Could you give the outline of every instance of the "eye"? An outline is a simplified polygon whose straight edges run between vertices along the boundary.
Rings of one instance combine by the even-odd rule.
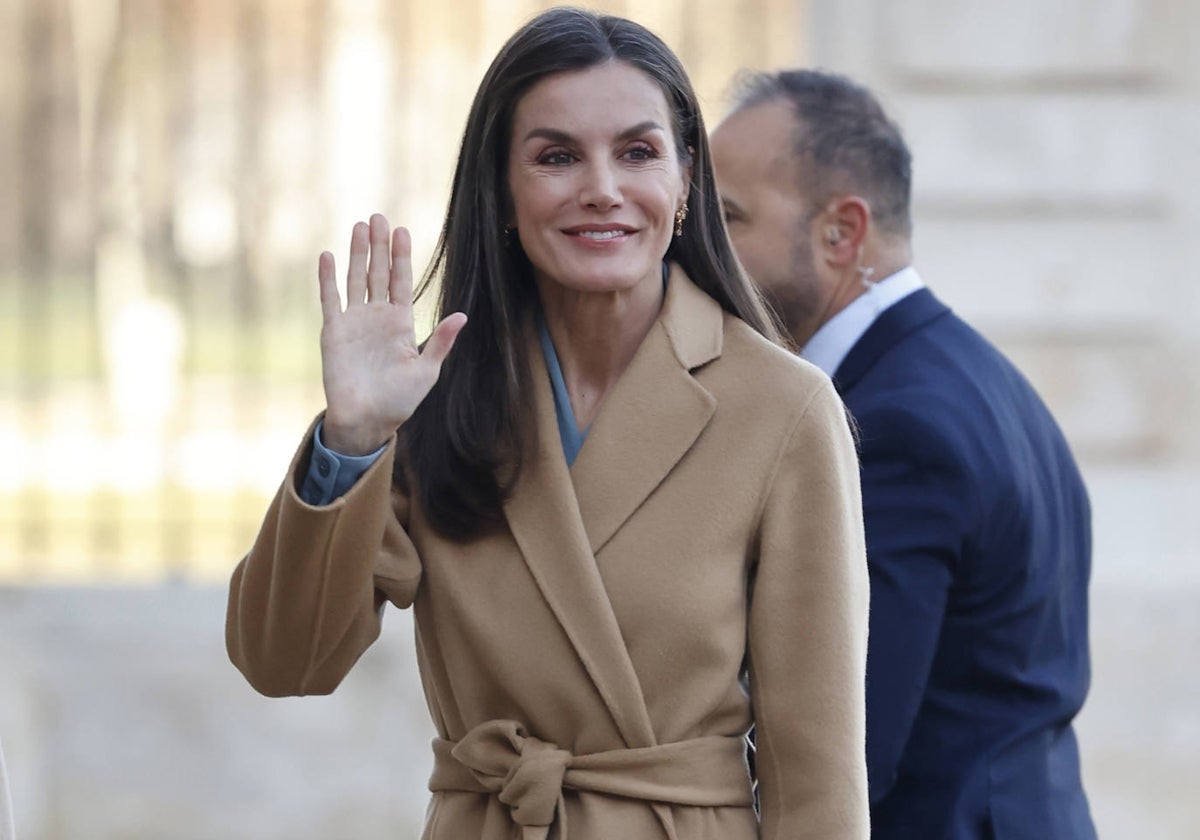
[[[646,143],[639,143],[626,150],[623,156],[632,161],[638,162],[656,159],[659,157],[657,150],[652,146]]]
[[[542,165],[557,166],[567,165],[575,161],[575,156],[563,149],[545,151],[537,158],[537,162]]]

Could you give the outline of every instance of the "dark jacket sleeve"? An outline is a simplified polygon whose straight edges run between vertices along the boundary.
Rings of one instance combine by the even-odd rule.
[[[900,760],[926,691],[949,594],[966,537],[972,499],[969,476],[953,434],[939,428],[924,415],[896,401],[887,404],[855,411],[860,433],[863,496],[871,602],[867,679],[867,755],[871,802],[877,802],[894,785]]]

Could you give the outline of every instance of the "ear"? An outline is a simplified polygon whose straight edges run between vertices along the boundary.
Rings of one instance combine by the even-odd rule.
[[[868,235],[871,219],[871,210],[868,202],[858,195],[847,195],[833,199],[815,222],[820,252],[830,264],[842,266],[854,264]]]
[[[682,180],[680,198],[680,204],[686,204],[688,198],[690,193],[691,178],[693,170],[693,162],[695,158],[695,151],[690,145],[688,148],[688,158],[684,161],[680,161],[681,176]]]

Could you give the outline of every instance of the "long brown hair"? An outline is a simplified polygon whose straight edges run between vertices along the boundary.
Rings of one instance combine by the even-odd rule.
[[[741,269],[726,233],[698,100],[679,60],[658,36],[630,20],[561,6],[538,15],[510,38],[491,64],[475,96],[464,133],[445,220],[432,261],[418,289],[418,297],[437,285],[437,318],[462,310],[469,319],[444,365],[438,383],[404,427],[409,462],[417,482],[415,493],[432,526],[448,537],[467,540],[502,521],[502,503],[518,473],[529,442],[523,439],[523,413],[531,402],[530,373],[521,334],[523,317],[537,302],[532,267],[517,243],[505,243],[503,227],[508,200],[507,175],[512,119],[518,101],[536,83],[551,74],[583,70],[615,59],[639,68],[661,86],[672,113],[679,157],[692,164],[688,214],[680,237],[674,238],[665,255],[723,307],[775,342],[781,339],[776,322]]]

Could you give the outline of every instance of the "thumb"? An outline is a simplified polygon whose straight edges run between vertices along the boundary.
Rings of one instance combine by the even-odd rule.
[[[467,316],[460,312],[455,312],[443,319],[436,327],[426,343],[421,355],[422,359],[434,363],[439,369],[451,350],[459,333],[467,322]]]

